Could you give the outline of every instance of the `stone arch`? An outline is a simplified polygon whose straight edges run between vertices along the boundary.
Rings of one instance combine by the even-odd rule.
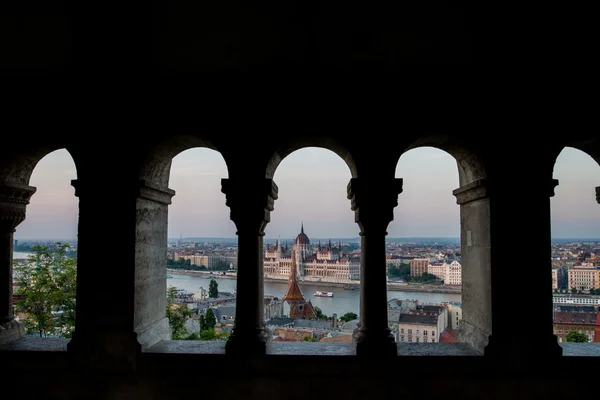
[[[69,146],[54,144],[55,145],[34,146],[25,148],[11,155],[11,157],[0,159],[0,183],[11,185],[9,184],[29,185],[30,179],[33,172],[39,161],[49,154],[57,150],[65,149],[69,154],[75,165],[76,171],[79,171],[78,155],[76,151]]]
[[[13,318],[12,293],[13,265],[13,235],[18,225],[26,219],[26,208],[37,188],[29,186],[33,171],[40,161],[47,155],[57,150],[65,149],[68,153],[75,166],[77,176],[79,174],[77,158],[71,147],[58,144],[44,144],[36,143],[37,146],[22,146],[8,157],[0,157],[0,230],[4,239],[4,243],[0,244],[0,280],[6,281],[0,290],[0,328],[0,343],[6,343],[23,337],[25,333],[23,325]]]
[[[178,135],[165,140],[160,141],[150,148],[142,164],[140,172],[140,180],[148,182],[164,187],[168,187],[169,181],[171,163],[173,158],[180,153],[189,149],[199,147],[209,148],[214,150],[220,152],[224,159],[229,173],[229,163],[225,154],[217,148],[217,146],[211,141],[206,140],[194,135]]]
[[[209,148],[222,154],[229,173],[228,161],[213,143],[192,135],[180,135],[166,140],[157,141],[151,146],[141,165],[136,203],[135,259],[134,330],[137,335],[137,339],[143,350],[163,340],[171,340],[171,329],[165,313],[166,305],[166,280],[168,229],[168,207],[176,191],[168,188],[172,158],[185,150],[200,147]]]
[[[352,178],[357,178],[357,168],[353,157],[349,151],[341,144],[332,138],[328,137],[317,137],[306,137],[287,142],[277,148],[269,159],[266,170],[266,178],[272,179],[278,166],[285,157],[297,150],[308,147],[317,147],[326,149],[332,151],[342,158],[349,168]]]
[[[467,343],[473,348],[482,354],[492,332],[491,281],[490,228],[490,209],[489,194],[486,169],[481,155],[472,146],[451,138],[447,135],[433,135],[420,138],[411,143],[402,153],[412,149],[427,146],[437,148],[451,155],[457,162],[459,181],[459,187],[453,191],[460,208],[460,233],[462,268],[462,317],[457,335],[457,341]]]
[[[439,149],[451,155],[456,161],[459,174],[459,184],[461,187],[465,185],[470,184],[478,180],[485,179],[487,176],[485,165],[482,157],[471,145],[457,141],[448,135],[439,134],[422,137],[414,141],[408,146],[404,150],[398,157],[397,164],[401,155],[405,152],[416,148],[428,146]]]

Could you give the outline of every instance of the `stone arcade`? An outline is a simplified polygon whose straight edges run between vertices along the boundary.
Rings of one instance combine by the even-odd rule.
[[[553,75],[558,58],[582,66],[573,56],[584,57],[594,47],[585,30],[595,13],[570,15],[568,3],[555,8],[562,14],[523,3],[507,5],[457,2],[236,2],[47,2],[4,2],[1,21],[3,29],[1,67],[16,78],[3,80],[4,106],[0,142],[0,361],[3,398],[34,399],[300,399],[323,398],[360,399],[533,398],[588,399],[596,397],[598,347],[559,342],[553,333],[550,246],[550,199],[558,182],[553,175],[554,161],[564,146],[576,147],[600,162],[600,145],[591,102],[581,95],[559,94],[561,76],[570,77],[569,88],[587,87],[576,82],[586,73],[565,68]],[[264,230],[277,208],[278,188],[273,176],[280,162],[293,151],[310,146],[324,147],[338,154],[348,166],[347,206],[352,209],[361,235],[360,326],[353,343],[271,343],[264,326]],[[397,344],[388,327],[385,238],[403,189],[403,179],[394,175],[401,154],[421,146],[435,146],[455,157],[460,178],[453,193],[460,208],[462,272],[462,319],[455,343]],[[172,342],[165,313],[167,224],[169,205],[176,194],[168,185],[172,157],[191,147],[208,147],[222,153],[229,173],[222,180],[222,194],[239,237],[236,322],[228,342]],[[75,333],[71,340],[25,338],[11,311],[13,232],[24,219],[35,188],[28,184],[38,160],[60,147],[72,154],[78,176],[72,183],[79,202],[77,316]],[[518,313],[512,305],[514,275],[505,265],[508,249],[513,259],[531,260],[521,271],[521,300],[529,309]],[[119,261],[119,280],[106,271],[106,257],[99,256],[99,246],[118,236],[109,258]],[[529,37],[516,26],[544,20],[556,24]],[[527,63],[549,48],[552,57],[536,63],[531,75]],[[567,19],[578,24],[570,38]]]

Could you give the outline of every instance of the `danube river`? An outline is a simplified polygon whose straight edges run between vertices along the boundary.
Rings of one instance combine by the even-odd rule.
[[[312,304],[320,308],[325,315],[330,316],[335,312],[339,316],[349,312],[359,313],[359,289],[347,290],[340,287],[329,287],[323,284],[315,283],[298,283],[306,298],[311,300]],[[447,293],[409,292],[388,290],[388,299],[413,299],[422,302],[437,303],[451,301],[461,301],[461,295]],[[182,289],[195,294],[201,287],[208,290],[210,278],[192,275],[169,273],[172,278],[167,278],[167,287],[172,286]],[[287,282],[264,282],[264,294],[276,296],[281,298],[287,290]],[[215,277],[219,291],[234,293],[236,286],[236,280]],[[320,297],[314,296],[314,291],[326,291],[333,292],[333,297]],[[13,258],[25,258],[32,253],[13,252]],[[285,313],[289,308],[284,308]]]
[[[325,315],[330,316],[335,313],[339,316],[349,312],[359,313],[359,307],[360,289],[348,290],[338,287],[329,287],[325,284],[313,283],[299,283],[300,288],[313,305],[319,307]],[[461,301],[461,294],[409,292],[388,290],[388,299],[412,299],[424,302],[435,303],[453,301]],[[168,273],[172,278],[167,278],[167,287],[172,286],[195,294],[201,287],[208,290],[210,278],[191,275]],[[287,292],[287,282],[264,282],[264,294],[276,296],[280,298]],[[234,293],[236,286],[236,280],[215,277],[219,291]],[[324,291],[333,292],[333,297],[320,297],[314,296],[314,291]],[[284,313],[289,309],[284,308]]]

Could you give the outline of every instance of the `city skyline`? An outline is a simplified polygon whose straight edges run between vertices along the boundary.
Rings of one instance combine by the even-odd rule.
[[[329,150],[313,147],[297,150],[282,160],[273,177],[279,188],[279,196],[271,213],[271,221],[264,230],[267,238],[296,237],[303,222],[307,236],[317,238],[358,238],[359,230],[346,195],[346,186],[351,176],[349,168],[339,156]],[[458,171],[454,157],[430,146],[411,150],[402,155],[396,168],[396,177],[403,178],[403,191],[398,197],[398,205],[394,211],[394,220],[388,225],[388,238],[417,237],[460,237],[459,207],[451,191],[458,187]],[[169,187],[177,191],[169,208],[168,237],[208,237],[235,238],[235,225],[229,218],[229,209],[225,204],[225,196],[221,191],[221,178],[227,178],[226,164],[219,152],[204,148],[195,148],[183,152],[173,158]],[[45,156],[34,170],[29,184],[38,188],[27,209],[27,218],[17,227],[14,238],[20,240],[67,238],[75,238],[77,229],[78,201],[69,182],[77,178],[74,164],[67,150],[58,150]],[[595,198],[595,187],[600,185],[600,166],[586,153],[567,147],[560,154],[555,165],[554,177],[559,183],[551,200],[552,238],[600,238],[600,207]]]

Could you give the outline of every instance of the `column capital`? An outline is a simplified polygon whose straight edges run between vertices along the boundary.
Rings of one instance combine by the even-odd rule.
[[[145,180],[140,180],[138,190],[139,188],[138,197],[140,198],[156,202],[161,204],[170,205],[172,202],[172,198],[176,192],[170,188],[164,187]]]
[[[9,233],[14,232],[16,228],[25,218],[26,207],[29,203],[32,195],[36,192],[36,188],[28,185],[13,183],[0,184],[0,229],[4,232]]]
[[[351,208],[355,213],[355,220],[359,225],[362,235],[368,230],[374,229],[385,232],[389,223],[393,220],[393,210],[398,204],[398,195],[402,192],[403,178],[395,178],[381,182],[380,180],[374,181],[363,178],[351,178],[347,187],[347,198],[351,200]]]
[[[595,188],[596,194],[596,199],[599,204],[600,204],[600,186],[599,186]]]
[[[555,194],[554,190],[557,185],[559,184],[559,180],[557,179],[550,179],[547,184],[547,191],[548,197],[553,197]]]
[[[457,204],[462,205],[489,197],[489,185],[487,179],[479,179],[453,190],[453,194],[456,198]]]
[[[255,181],[250,181],[239,179],[222,178],[221,183],[222,187],[220,191],[226,195],[226,204],[230,209],[230,218],[236,225],[238,231],[251,230],[260,236],[264,235],[264,229],[270,220],[270,212],[274,210],[274,202],[278,197],[278,188],[273,180],[267,178]]]

